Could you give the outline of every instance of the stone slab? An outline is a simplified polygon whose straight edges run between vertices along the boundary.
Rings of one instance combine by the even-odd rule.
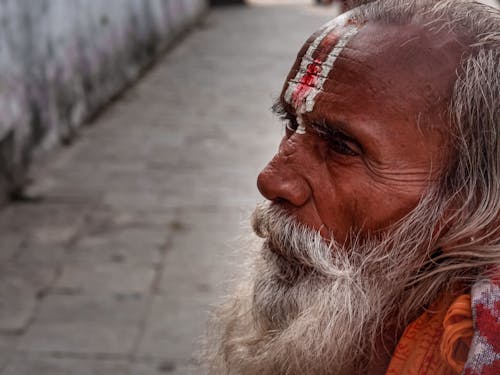
[[[81,224],[86,211],[86,207],[79,207],[75,206],[69,207],[64,204],[55,204],[51,202],[44,202],[40,201],[21,205],[12,205],[3,210],[0,216],[0,230],[12,233],[16,233],[21,236],[32,239],[40,244],[49,245],[65,244],[74,236]]]
[[[139,295],[122,296],[110,295],[89,296],[81,295],[49,295],[44,300],[35,319],[24,336],[20,338],[19,346],[21,350],[44,352],[96,353],[113,354],[129,354],[140,331],[141,321],[146,304],[146,297]]]
[[[129,364],[127,360],[97,359],[85,359],[65,358],[46,356],[34,356],[34,355],[18,353],[10,362],[3,371],[2,375],[92,375],[129,375]]]
[[[157,212],[140,212],[142,213],[133,212],[122,209],[114,210],[95,210],[88,214],[85,219],[85,227],[82,233],[86,235],[97,235],[102,234],[107,231],[118,231],[126,229],[151,230],[165,229],[175,216],[175,210],[167,211],[159,213]],[[156,234],[152,240],[156,242],[158,239]],[[164,238],[165,234],[161,236]],[[124,232],[122,235],[126,235]]]
[[[121,228],[116,228],[104,229],[96,233],[87,234],[81,237],[69,250],[68,262],[104,263],[108,262],[129,263],[148,265],[154,265],[158,263],[160,259],[160,251],[163,245],[167,242],[168,236],[168,222],[162,227],[141,227],[137,225],[133,225]]]
[[[3,370],[14,355],[17,348],[18,339],[18,335],[14,334],[0,334],[0,373],[1,375]]]
[[[141,363],[133,363],[131,366],[131,374],[136,375],[201,375],[202,373],[196,366],[192,364],[165,360],[158,360],[154,361],[150,361]]]
[[[85,293],[93,295],[102,294],[108,295],[113,294],[145,294],[150,291],[156,271],[152,266],[148,266],[124,263],[119,262],[115,263],[87,263],[74,263],[66,264],[63,269],[62,274],[54,285],[55,291],[60,290],[70,290],[79,293]]]
[[[11,233],[7,232],[8,233],[2,233],[2,238],[0,244],[0,263],[4,263],[8,261],[13,259],[21,250],[24,239],[23,237],[15,233]]]
[[[32,239],[27,239],[14,258],[14,262],[25,264],[36,264],[42,267],[55,268],[59,268],[64,263],[67,253],[67,244],[55,244],[51,245],[47,244],[43,244]]]
[[[251,210],[238,209],[226,210],[221,208],[206,212],[185,210],[179,216],[179,226],[185,229],[172,233],[172,239],[165,258],[164,269],[158,291],[163,294],[181,294],[202,293],[212,298],[214,303],[225,291],[225,285],[237,274],[239,267],[243,266],[240,254],[242,246],[246,246],[248,236],[250,232],[249,218]]]
[[[8,263],[0,264],[0,333],[19,333],[25,329],[33,316],[38,300],[39,294],[45,291],[54,282],[56,275],[56,268],[37,264],[27,264],[19,263]]]
[[[1,333],[0,336],[0,354],[1,352],[10,351],[15,351],[17,348],[18,343],[19,339],[19,335],[15,334]]]
[[[182,362],[183,363],[191,361],[195,356],[200,347],[199,343],[204,330],[205,324],[208,314],[208,307],[212,301],[209,296],[201,293],[186,295],[182,294],[167,296],[155,296],[152,308],[148,318],[146,328],[138,349],[137,355],[146,355],[164,359],[170,360],[174,363]]]

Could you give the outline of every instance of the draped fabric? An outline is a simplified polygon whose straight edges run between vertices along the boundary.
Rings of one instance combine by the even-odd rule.
[[[496,375],[500,374],[500,272],[496,271],[494,275],[487,279],[482,280],[478,282],[473,286],[471,291],[472,301],[472,311],[474,323],[474,335],[472,339],[472,344],[463,374],[466,375]]]
[[[422,375],[426,374],[439,375],[450,375],[454,374],[471,375],[500,375],[500,271],[494,275],[480,280],[473,285],[470,294],[461,295],[450,304],[443,295],[419,317],[407,327],[396,347],[385,375]]]
[[[448,305],[443,299],[436,302],[418,318],[407,327],[399,341],[394,352],[389,366],[386,375],[422,375],[426,374],[439,375],[448,375],[457,374],[442,356],[440,347],[444,331],[443,323],[448,312]]]

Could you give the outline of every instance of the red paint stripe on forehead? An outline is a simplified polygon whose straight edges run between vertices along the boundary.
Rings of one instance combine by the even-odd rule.
[[[307,67],[307,70],[301,78],[296,88],[292,94],[292,102],[295,108],[298,108],[299,104],[303,102],[305,98],[316,84],[318,79],[318,75],[321,74],[321,65],[315,62],[311,62]]]
[[[295,107],[298,107],[304,100],[314,87],[316,87],[318,80],[318,76],[321,75],[323,69],[322,65],[326,60],[339,40],[340,36],[332,32],[325,36],[318,46],[313,52],[312,57],[313,60],[307,65],[307,69],[304,73],[292,95],[292,101]]]
[[[330,32],[320,43],[316,49],[313,54],[313,60],[318,63],[322,63],[326,60],[333,49],[340,39],[340,35],[333,32]]]
[[[324,83],[337,57],[350,39],[357,31],[357,27],[349,26],[345,27],[347,21],[343,15],[326,24],[321,30],[311,37],[301,50],[299,54],[296,69],[288,78],[287,86],[283,95],[286,102],[296,108],[296,112],[310,112],[314,106],[314,100],[316,96],[322,89]]]

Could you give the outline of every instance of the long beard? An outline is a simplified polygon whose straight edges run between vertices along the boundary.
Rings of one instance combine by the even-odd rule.
[[[430,251],[433,247],[432,232],[436,220],[422,218],[421,212],[416,212],[392,230],[374,239],[353,234],[345,247],[335,241],[325,242],[319,234],[299,224],[282,210],[271,205],[257,207],[253,217],[254,232],[265,240],[259,248],[253,248],[251,252],[253,266],[250,273],[230,300],[218,310],[212,324],[208,365],[212,374],[272,375],[281,374],[295,375],[304,374],[357,374],[366,372],[366,367],[382,353],[394,349],[380,347],[387,341],[386,333],[391,332],[395,340],[404,326],[419,313],[421,308],[434,297],[439,287],[427,291],[420,301],[415,301],[415,290],[411,286],[411,282],[429,260]]]

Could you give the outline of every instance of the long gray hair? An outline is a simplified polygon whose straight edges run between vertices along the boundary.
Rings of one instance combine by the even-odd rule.
[[[459,41],[468,47],[456,72],[457,76],[452,93],[448,100],[448,110],[443,117],[448,124],[450,142],[447,146],[448,166],[441,175],[441,179],[433,189],[434,210],[443,217],[441,226],[436,230],[438,253],[429,254],[429,270],[418,275],[418,289],[442,286],[454,273],[455,281],[483,273],[491,267],[500,265],[500,77],[500,12],[493,8],[476,2],[464,0],[397,0],[359,1],[353,0],[351,6],[361,5],[351,11],[354,18],[361,22],[372,21],[390,24],[407,24],[416,19],[423,20],[427,29],[436,33],[445,29],[454,33]],[[422,278],[429,279],[422,283]]]

